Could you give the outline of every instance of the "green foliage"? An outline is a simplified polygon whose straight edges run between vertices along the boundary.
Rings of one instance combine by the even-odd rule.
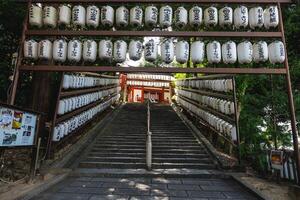
[[[24,13],[25,9],[23,5],[17,4],[11,1],[7,0],[2,0],[0,3],[0,62],[0,101],[6,101],[7,95],[7,91],[11,82],[8,77],[12,75],[13,66],[11,62],[12,58],[12,54],[16,52],[18,48],[19,44],[19,39],[21,35],[22,27],[22,22],[24,17]]]

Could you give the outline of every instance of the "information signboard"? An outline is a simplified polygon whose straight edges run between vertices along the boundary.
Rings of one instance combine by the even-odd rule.
[[[32,111],[26,111],[20,108],[0,103],[0,147],[12,147],[31,146],[35,145],[36,141],[36,137],[38,128],[39,114]]]

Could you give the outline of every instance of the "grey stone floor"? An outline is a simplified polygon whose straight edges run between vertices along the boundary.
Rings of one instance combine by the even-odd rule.
[[[98,200],[102,199],[137,200],[151,199],[168,200],[188,200],[192,199],[203,200],[209,200],[230,199],[239,200],[258,199],[247,191],[236,182],[230,179],[220,179],[186,178],[104,178],[82,177],[69,177],[63,181],[31,200]]]

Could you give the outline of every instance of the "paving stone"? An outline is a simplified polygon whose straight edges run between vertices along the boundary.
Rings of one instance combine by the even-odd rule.
[[[227,198],[231,199],[235,198],[248,199],[256,199],[256,198],[252,196],[249,192],[245,191],[241,192],[242,191],[237,191],[233,192],[223,192],[223,193]]]
[[[171,197],[170,200],[210,200],[207,198],[183,198],[175,197]]]
[[[188,196],[186,191],[182,190],[166,190],[152,189],[151,192],[151,196],[157,196],[172,197],[172,196],[175,197],[186,197]]]
[[[128,200],[129,198],[129,196],[125,196],[111,195],[93,195],[88,199],[91,200]]]
[[[234,187],[228,186],[230,185],[226,186],[225,185],[223,186],[199,186],[205,191],[221,191],[219,192],[226,191],[237,191],[238,189]]]
[[[87,188],[79,187],[65,187],[61,189],[60,192],[67,193],[72,193],[77,194],[75,193],[84,194],[113,194],[111,193],[115,191],[115,189],[113,188],[89,188],[85,187]]]
[[[92,181],[94,182],[81,181],[77,181],[75,182],[71,182],[69,185],[69,186],[74,187],[101,187],[103,184],[103,182],[98,182]]]
[[[119,195],[125,195],[140,196],[145,196],[150,195],[150,191],[149,189],[141,190],[143,189],[131,188],[116,188],[116,192],[115,190],[114,194]]]
[[[147,196],[134,196],[136,197],[131,197],[130,200],[167,200],[171,199],[169,197],[165,197],[153,196],[155,197],[151,196],[153,197]]]
[[[181,179],[173,178],[167,178],[169,179],[165,178],[153,178],[152,181],[152,183],[161,184],[182,184],[182,180]]]
[[[213,185],[213,181],[208,180],[204,179],[205,180],[201,179],[194,179],[189,178],[185,179],[182,179],[184,185],[185,183],[185,185],[190,184],[205,185]]]
[[[187,192],[189,196],[189,197],[194,198],[226,198],[224,194],[222,192],[206,191],[187,191]]]
[[[201,190],[201,188],[197,185],[186,185],[182,184],[184,185],[174,184],[168,184],[168,189],[171,190]]]
[[[72,200],[70,199],[75,200],[88,200],[91,195],[87,194],[75,194],[63,193],[59,193],[53,194],[55,193],[51,193],[47,194],[44,194],[44,195],[33,198],[32,200]]]
[[[151,189],[158,189],[163,190],[167,190],[168,189],[167,185],[168,186],[167,184],[152,184],[150,185]]]

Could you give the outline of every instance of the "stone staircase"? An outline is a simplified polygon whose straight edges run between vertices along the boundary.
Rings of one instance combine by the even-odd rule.
[[[104,130],[98,130],[102,132],[95,140],[85,154],[81,158],[78,167],[81,168],[99,169],[108,168],[135,169],[144,169],[146,166],[145,155],[146,133],[147,121],[146,117],[147,109],[146,105],[140,104],[126,104],[121,109],[116,117]],[[181,120],[171,107],[167,105],[151,105],[151,123],[153,154],[153,169],[160,169],[186,168],[195,169],[215,169],[213,161],[201,143],[196,140],[192,133],[188,128]]]

